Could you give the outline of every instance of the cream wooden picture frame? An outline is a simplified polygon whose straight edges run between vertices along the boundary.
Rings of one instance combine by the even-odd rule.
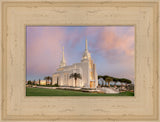
[[[0,0],[1,8],[1,44],[0,48],[1,60],[1,68],[0,78],[1,92],[0,96],[1,102],[1,122],[16,121],[32,121],[30,120],[38,121],[42,120],[47,122],[52,121],[80,121],[84,120],[89,121],[108,121],[112,122],[119,121],[140,121],[159,122],[159,112],[160,108],[159,101],[159,58],[159,30],[158,32],[159,24],[159,6],[160,4],[158,0],[83,0],[18,0]],[[131,25],[135,26],[135,96],[133,97],[92,97],[53,97],[26,97],[25,91],[26,71],[26,25],[68,25],[66,26],[75,25],[97,26],[102,25]]]

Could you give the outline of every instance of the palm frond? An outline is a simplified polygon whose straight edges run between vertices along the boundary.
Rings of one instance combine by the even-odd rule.
[[[77,78],[82,79],[81,75],[78,73],[72,73],[72,75],[71,73],[69,77],[72,78]]]

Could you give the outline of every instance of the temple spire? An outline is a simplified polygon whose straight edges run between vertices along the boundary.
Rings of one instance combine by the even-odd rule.
[[[88,49],[87,38],[85,41],[85,50],[88,51]]]
[[[66,63],[64,55],[64,46],[63,48],[63,52],[62,59],[60,65],[60,67],[62,67],[66,66]]]
[[[83,61],[91,59],[91,55],[88,50],[88,46],[87,39],[85,41],[85,50],[83,54],[81,62],[82,61]]]
[[[65,61],[64,54],[64,45],[63,47],[63,55],[62,60]]]

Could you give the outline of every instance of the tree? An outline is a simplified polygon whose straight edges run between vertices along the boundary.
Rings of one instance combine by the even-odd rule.
[[[106,75],[102,76],[103,75],[99,75],[98,78],[98,79],[103,78],[105,81],[106,82],[108,83],[108,86],[110,86],[110,81],[112,81],[114,82],[114,87],[118,81],[119,82],[121,83],[121,89],[123,85],[124,82],[127,88],[127,84],[131,84],[132,83],[131,80],[124,78],[118,78]],[[113,80],[111,80],[111,79],[112,79]],[[102,85],[103,85],[103,84],[102,83]]]
[[[126,79],[126,84],[131,84],[132,83],[131,80]]]
[[[98,74],[98,79],[103,78],[103,76],[99,75]]]
[[[74,78],[75,80],[75,87],[77,87],[77,81],[78,77],[80,79],[82,79],[81,75],[78,73],[72,73],[71,75],[70,73],[70,78]]]
[[[127,88],[127,84],[130,84],[131,82],[131,80],[125,78],[122,78],[118,80],[121,82],[121,87],[122,89],[122,84],[125,83]]]
[[[40,78],[39,80],[39,86],[40,84]]]
[[[131,84],[132,83],[131,80],[126,79],[126,82],[125,80],[127,91],[128,89],[128,84]]]
[[[125,81],[125,80],[121,78],[122,79],[119,79],[120,84],[121,82],[121,90],[123,85],[123,84]]]
[[[52,80],[52,77],[48,76],[44,77],[44,80],[46,80],[46,84],[47,86],[47,81]]]
[[[33,84],[34,86],[36,81],[34,79]]]
[[[52,77],[50,77],[51,82],[50,85],[52,85]]]
[[[102,80],[102,86],[101,84],[102,87],[106,85],[105,84],[104,80]],[[103,78],[102,77],[102,79],[103,79]]]
[[[116,86],[116,83],[120,80],[117,78],[113,78],[114,86]]]
[[[105,82],[107,82],[109,87],[110,87],[110,82],[114,80],[110,77],[106,77],[108,78],[105,78]]]
[[[28,84],[31,84],[31,81],[29,79]]]

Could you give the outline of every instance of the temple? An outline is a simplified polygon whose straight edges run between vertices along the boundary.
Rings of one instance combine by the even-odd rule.
[[[63,47],[63,52],[62,59],[60,63],[59,67],[55,73],[53,75],[52,80],[52,84],[58,84],[60,86],[67,86],[76,87],[93,88],[97,88],[98,84],[98,78],[96,70],[96,64],[94,64],[92,58],[91,60],[91,55],[88,50],[87,39],[85,42],[85,50],[84,52],[80,63],[76,63],[71,65],[67,65],[66,62],[64,55],[64,49]],[[77,78],[75,83],[75,78],[70,78],[71,74],[75,74],[75,73],[80,75],[81,77],[82,78]]]

